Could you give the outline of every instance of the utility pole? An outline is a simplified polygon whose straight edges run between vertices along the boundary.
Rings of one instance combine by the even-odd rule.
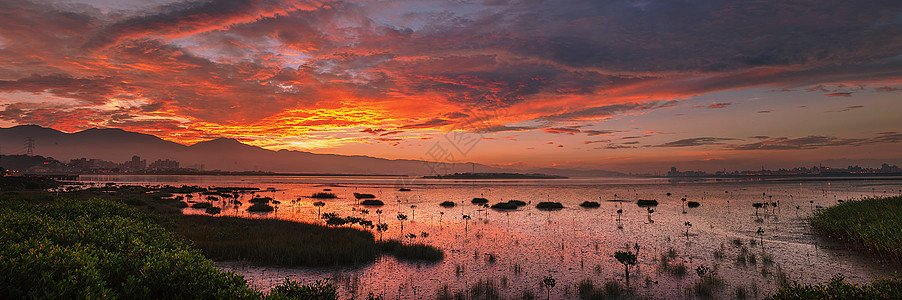
[[[26,154],[27,156],[31,156],[33,155],[33,151],[35,144],[34,138],[32,137],[27,137],[25,141]]]

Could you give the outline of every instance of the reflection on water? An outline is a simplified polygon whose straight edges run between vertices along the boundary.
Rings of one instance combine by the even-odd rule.
[[[504,298],[517,297],[527,290],[543,296],[542,279],[552,276],[558,284],[550,290],[552,298],[578,298],[577,283],[590,278],[597,286],[612,280],[625,283],[624,267],[613,258],[614,251],[634,251],[639,244],[638,265],[630,271],[630,285],[638,294],[656,298],[687,297],[687,288],[700,280],[695,271],[700,265],[710,268],[725,284],[714,293],[731,299],[737,288],[746,288],[750,297],[764,295],[775,289],[780,276],[806,283],[821,282],[840,272],[850,281],[865,282],[877,276],[890,276],[894,268],[811,233],[804,219],[820,206],[831,206],[839,200],[876,195],[901,193],[900,180],[836,181],[727,181],[671,182],[667,180],[610,178],[543,180],[457,181],[402,178],[175,176],[82,176],[82,181],[261,188],[255,195],[271,197],[281,202],[273,213],[245,212],[251,193],[240,196],[243,206],[236,208],[221,201],[213,203],[223,208],[222,214],[254,218],[277,218],[319,223],[318,210],[390,224],[384,237],[428,243],[444,250],[447,258],[437,264],[413,263],[385,257],[369,265],[352,268],[291,269],[252,266],[231,262],[218,263],[221,268],[242,274],[255,286],[265,290],[287,277],[307,282],[329,277],[338,282],[343,297],[372,293],[389,298],[431,298],[446,285],[450,291],[467,289],[478,282],[490,280]],[[473,197],[486,197],[490,204],[511,200],[523,200],[529,204],[514,211],[493,210],[469,203]],[[386,204],[381,207],[358,206],[354,193],[371,193]],[[566,208],[555,212],[534,209],[539,201],[560,201]],[[312,199],[307,196],[330,188],[338,199]],[[652,210],[636,205],[636,199],[655,199],[660,204]],[[600,201],[600,208],[583,208],[578,205],[585,201]],[[403,235],[396,216],[400,213],[407,215]],[[660,258],[669,252],[676,255],[665,265]],[[446,200],[458,204],[449,209],[438,205]],[[186,208],[185,214],[203,214],[203,210]],[[689,200],[701,204],[693,209],[685,205]],[[325,207],[314,207],[314,201],[325,201]],[[772,203],[758,209],[753,203]],[[684,275],[677,270],[680,265],[687,267]],[[401,237],[414,232],[415,238]],[[412,191],[398,191],[402,186]]]

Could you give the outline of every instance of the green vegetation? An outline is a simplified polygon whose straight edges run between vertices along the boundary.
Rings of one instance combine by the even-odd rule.
[[[832,207],[816,211],[809,221],[813,227],[827,234],[828,236],[853,243],[870,251],[887,257],[897,261],[902,261],[902,213],[902,195],[892,197],[884,197],[870,198],[858,201],[848,201]]]
[[[870,285],[859,285],[845,281],[841,274],[837,274],[825,284],[805,285],[801,285],[795,282],[784,285],[772,296],[769,299],[779,300],[784,299],[902,299],[902,278],[882,279],[877,279],[871,282]]]
[[[238,260],[270,265],[295,266],[328,266],[361,264],[374,260],[379,254],[372,234],[362,230],[347,228],[330,228],[325,226],[272,219],[249,219],[234,217],[212,217],[200,215],[186,215],[178,219],[178,233],[191,240],[208,257],[215,260]]]
[[[302,285],[297,282],[287,279],[287,277],[283,283],[271,289],[269,295],[264,299],[271,300],[308,299],[313,300],[338,299],[337,290],[336,286],[330,282],[325,280],[317,281],[309,285]]]
[[[536,205],[537,210],[538,209],[551,210],[563,209],[565,207],[559,202],[541,202]]]
[[[312,195],[311,198],[331,199],[337,198],[336,194],[327,192],[317,192]]]
[[[13,194],[5,194],[0,204],[0,283],[3,288],[1,298],[202,298],[211,299],[234,298],[240,299],[259,298],[259,293],[247,287],[242,277],[219,271],[201,253],[157,223],[154,218],[121,204],[97,199],[82,201],[61,199],[39,204],[24,200]]]

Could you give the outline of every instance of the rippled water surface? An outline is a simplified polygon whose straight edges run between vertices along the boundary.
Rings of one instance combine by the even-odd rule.
[[[750,297],[766,295],[774,290],[779,273],[803,283],[823,282],[838,272],[854,282],[866,282],[877,276],[890,276],[896,267],[813,234],[804,219],[820,206],[831,206],[842,200],[866,196],[900,194],[902,182],[893,178],[865,180],[834,180],[708,181],[674,182],[664,179],[632,179],[610,178],[535,180],[461,181],[414,179],[342,177],[123,176],[82,176],[83,181],[134,184],[156,184],[272,188],[255,194],[272,197],[281,202],[275,212],[262,214],[245,212],[250,194],[240,197],[245,206],[235,208],[220,201],[224,214],[253,218],[277,218],[320,223],[314,201],[326,202],[321,212],[334,212],[341,216],[356,216],[390,225],[383,238],[404,239],[396,216],[400,213],[408,215],[403,234],[416,233],[415,241],[433,245],[445,251],[446,259],[437,263],[414,263],[385,257],[369,265],[352,268],[287,269],[254,266],[233,262],[220,262],[219,267],[242,274],[252,285],[265,290],[287,277],[307,282],[330,277],[338,283],[343,297],[372,293],[390,299],[433,298],[440,289],[463,291],[478,282],[490,281],[505,298],[519,297],[526,290],[545,297],[541,282],[546,275],[554,278],[557,284],[551,290],[551,298],[577,298],[577,283],[588,278],[598,285],[611,280],[625,284],[624,267],[613,258],[613,252],[639,249],[638,265],[630,272],[630,284],[637,294],[654,298],[687,297],[687,288],[699,280],[695,270],[698,266],[710,267],[725,284],[715,293],[729,299],[738,287],[745,287]],[[520,199],[530,204],[512,212],[489,209],[469,203],[474,196],[488,198],[489,204]],[[682,277],[662,267],[660,257],[671,250],[677,254],[670,265],[684,264],[688,270]],[[381,207],[358,206],[354,193],[370,193],[386,203]],[[566,208],[556,211],[537,210],[534,205],[541,201],[560,201]],[[652,213],[636,204],[636,199],[655,199],[660,203]],[[307,196],[330,188],[338,199],[312,199]],[[599,201],[602,207],[586,209],[578,206],[584,201]],[[744,248],[756,257],[754,262],[738,259]],[[755,202],[777,203],[766,210],[752,207]],[[685,207],[682,198],[702,204],[696,208]],[[438,205],[444,201],[454,201],[458,206],[447,209]],[[186,208],[184,214],[203,214],[203,210]],[[412,191],[398,191],[403,186]]]

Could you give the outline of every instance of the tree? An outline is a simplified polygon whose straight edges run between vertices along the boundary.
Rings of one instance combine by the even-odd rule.
[[[636,254],[629,251],[617,251],[614,255],[615,259],[619,262],[625,266],[625,272],[627,284],[629,284],[629,271],[632,266],[637,264],[637,259]]]
[[[687,221],[683,223],[686,228],[686,234],[687,240],[689,237],[689,230],[692,226],[691,222]]]
[[[550,299],[550,289],[554,287],[556,285],[556,281],[553,277],[549,275],[550,276],[544,276],[542,283],[544,288],[546,289],[547,297],[547,299]]]
[[[314,208],[315,207],[317,207],[318,211],[318,216],[321,216],[321,207],[324,207],[325,205],[325,203],[321,201],[317,201],[313,203]]]
[[[379,232],[380,236],[380,241],[382,241],[382,233],[388,230],[388,225],[384,223],[379,223],[381,224],[376,225],[376,230]]]
[[[400,224],[400,228],[402,235],[403,233],[403,222],[409,218],[406,215],[399,213],[396,218],[399,220]]]

